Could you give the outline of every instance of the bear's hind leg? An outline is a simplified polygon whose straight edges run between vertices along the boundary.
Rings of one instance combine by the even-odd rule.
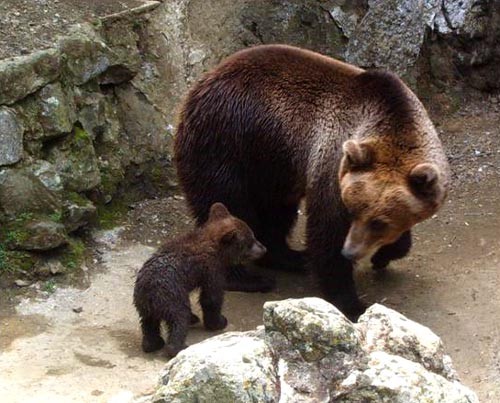
[[[147,353],[159,350],[163,347],[165,343],[161,336],[160,331],[160,321],[156,319],[149,317],[141,318],[141,326],[143,335],[142,346],[143,351]]]
[[[169,334],[167,343],[166,348],[167,355],[170,357],[174,357],[179,352],[187,347],[185,343],[191,318],[191,314],[190,310],[185,312],[177,312],[174,319],[167,322],[169,329]]]

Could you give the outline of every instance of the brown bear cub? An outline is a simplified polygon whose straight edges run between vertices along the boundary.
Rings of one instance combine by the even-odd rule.
[[[223,204],[217,202],[211,206],[207,223],[182,236],[173,239],[165,243],[143,266],[137,276],[134,292],[134,302],[140,317],[143,336],[142,347],[144,352],[150,352],[161,349],[165,344],[160,334],[160,322],[165,321],[169,328],[169,335],[166,348],[168,356],[173,356],[186,347],[185,342],[189,325],[199,321],[198,317],[191,312],[189,293],[197,288],[201,289],[199,301],[202,309],[204,326],[208,330],[217,330],[225,328],[227,324],[226,318],[221,314],[224,292],[225,272],[229,267],[260,258],[265,254],[266,248],[256,240],[252,231],[246,223],[231,215]]]

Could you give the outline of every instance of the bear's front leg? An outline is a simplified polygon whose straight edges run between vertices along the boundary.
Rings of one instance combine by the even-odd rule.
[[[222,286],[223,282],[216,281],[215,279],[211,279],[202,287],[199,301],[202,308],[204,325],[207,330],[219,330],[224,329],[227,325],[227,320],[221,313],[224,291]]]
[[[378,271],[383,270],[387,267],[390,261],[400,259],[406,256],[409,252],[412,246],[412,242],[411,231],[405,231],[400,237],[400,238],[393,243],[382,247],[375,253],[371,260],[374,270]]]
[[[308,203],[307,236],[308,258],[308,267],[315,274],[318,285],[325,299],[333,304],[349,318],[354,321],[365,311],[366,307],[359,299],[357,293],[353,276],[353,264],[341,254],[343,244],[348,232],[350,223],[346,213],[342,214],[337,208],[337,214],[331,214],[322,207]]]

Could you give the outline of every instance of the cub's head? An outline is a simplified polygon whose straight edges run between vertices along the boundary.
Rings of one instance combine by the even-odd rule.
[[[394,242],[406,231],[416,224],[433,215],[443,203],[446,195],[446,187],[438,166],[429,162],[411,161],[407,155],[401,154],[399,162],[398,157],[390,154],[394,150],[389,150],[389,158],[378,151],[370,141],[347,140],[343,145],[343,154],[339,174],[342,201],[350,214],[352,222],[342,250],[343,256],[355,262],[363,261],[370,258],[380,247]],[[396,159],[397,163],[386,163]]]
[[[230,264],[238,264],[258,259],[262,257],[266,253],[266,249],[255,237],[253,232],[245,222],[231,215],[225,206],[221,203],[215,203],[210,207],[209,217],[206,228],[211,234],[211,240],[225,261]]]

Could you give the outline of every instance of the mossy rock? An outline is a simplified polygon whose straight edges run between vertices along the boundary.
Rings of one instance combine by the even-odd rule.
[[[32,253],[24,251],[18,251],[8,250],[4,244],[0,242],[0,274],[13,274],[31,272],[35,266],[38,260],[37,256]]]
[[[54,249],[67,243],[66,232],[64,226],[58,222],[61,218],[60,213],[54,213],[49,216],[35,216],[29,213],[20,214],[16,219],[8,221],[3,228],[1,237],[4,243],[8,248],[17,250],[40,251],[44,251]]]
[[[47,152],[47,159],[55,166],[56,170],[62,179],[65,189],[76,192],[91,190],[100,184],[101,178],[97,159],[92,140],[89,134],[79,126],[75,125],[72,134],[51,145]]]
[[[72,232],[89,223],[95,216],[96,212],[96,208],[92,202],[85,197],[75,192],[70,192],[65,195],[63,202],[63,207],[62,220],[68,232]]]

